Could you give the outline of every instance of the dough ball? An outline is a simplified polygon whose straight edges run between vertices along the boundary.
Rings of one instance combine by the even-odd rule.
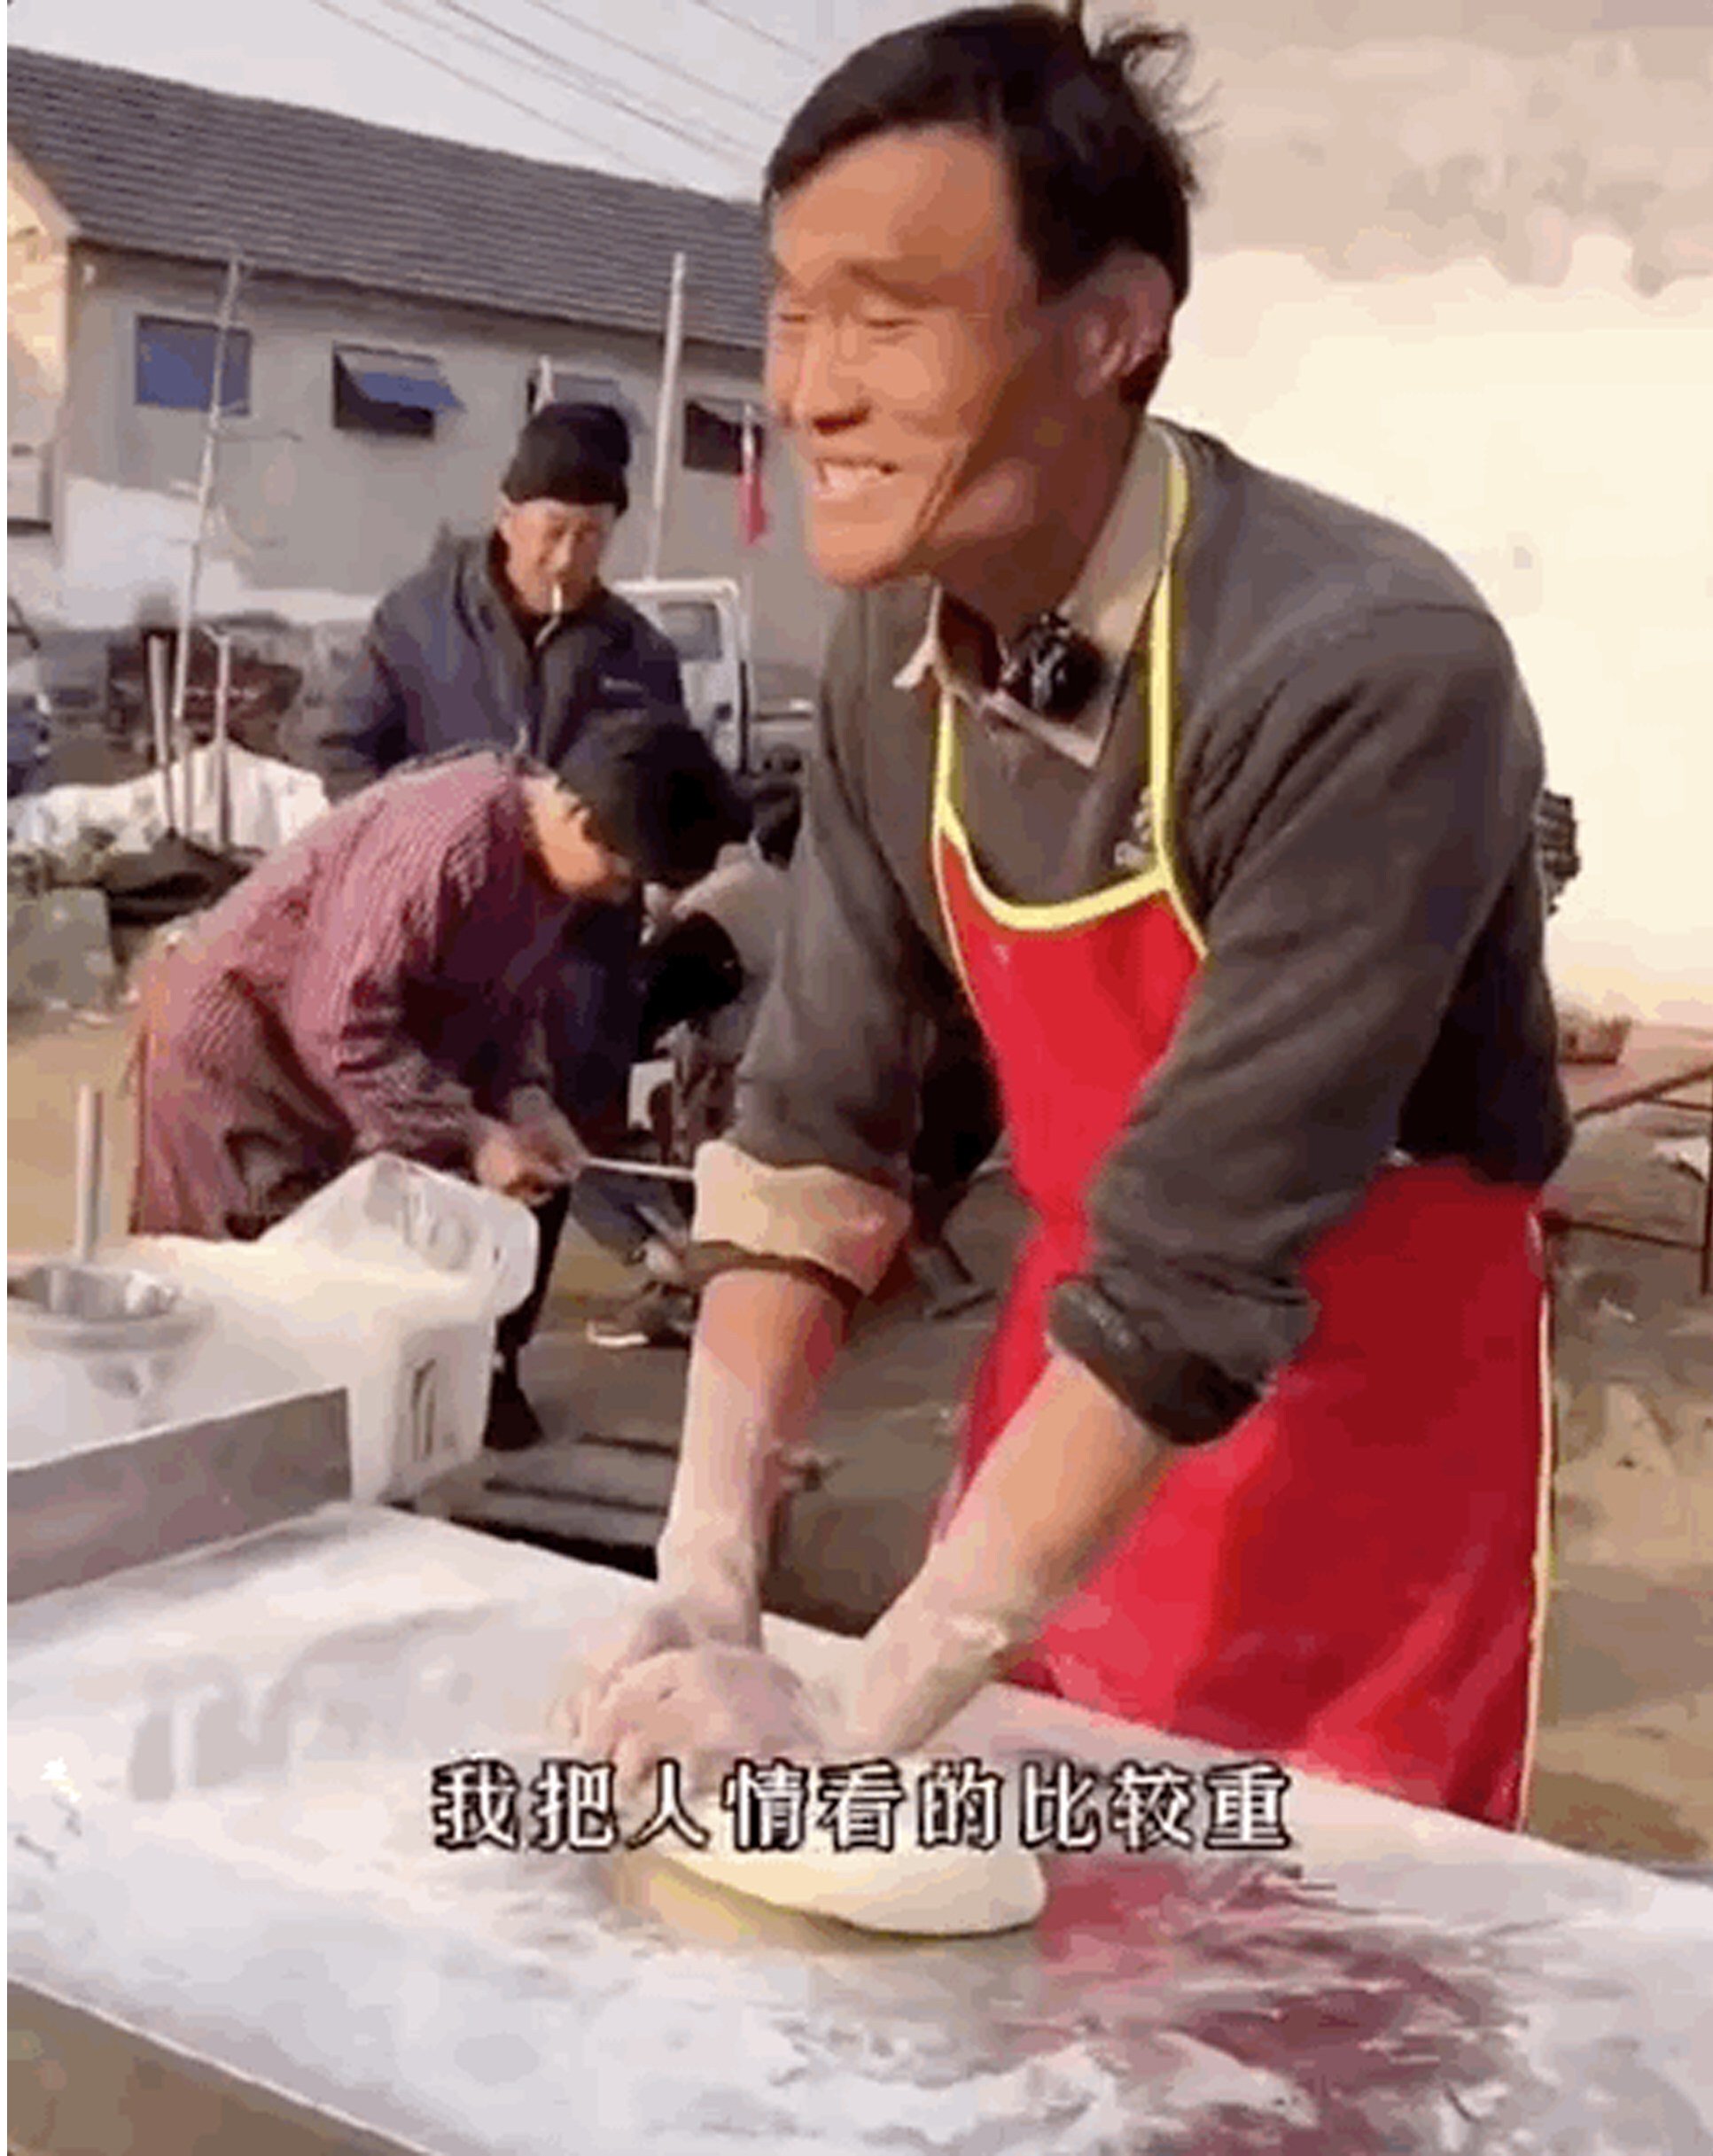
[[[898,1763],[909,1800],[897,1810],[894,1849],[839,1851],[815,1817],[813,1803],[802,1849],[793,1851],[743,1852],[734,1847],[732,1815],[712,1803],[697,1806],[696,1817],[712,1836],[706,1850],[697,1850],[672,1833],[650,1845],[649,1853],[703,1880],[786,1910],[838,1919],[865,1930],[919,1936],[955,1937],[1004,1932],[1028,1924],[1040,1914],[1047,1898],[1045,1875],[1038,1856],[1006,1836],[989,1852],[961,1847],[922,1848],[915,1839],[914,1795],[916,1777],[927,1762],[909,1758]]]

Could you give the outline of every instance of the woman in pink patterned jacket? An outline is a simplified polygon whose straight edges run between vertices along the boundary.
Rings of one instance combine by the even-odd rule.
[[[259,1234],[360,1157],[389,1150],[533,1202],[577,1172],[583,1148],[549,1096],[540,1019],[568,923],[626,899],[640,880],[685,884],[705,872],[730,830],[730,794],[704,741],[683,723],[627,713],[596,722],[557,774],[487,750],[401,771],[342,805],[257,868],[153,966],[144,988],[136,1048],[137,1160],[131,1209],[132,1231],[245,1238]]]

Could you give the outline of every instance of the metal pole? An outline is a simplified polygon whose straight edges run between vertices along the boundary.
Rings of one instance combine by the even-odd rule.
[[[232,672],[233,640],[230,632],[216,636],[217,658],[213,743],[214,806],[214,844],[222,854],[229,851],[230,837],[230,803],[229,717]]]
[[[645,577],[653,581],[660,575],[678,431],[687,261],[684,253],[675,253],[673,259],[661,383],[657,417],[650,528]]]
[[[1700,1203],[1700,1290],[1706,1296],[1713,1293],[1713,1080],[1707,1081],[1707,1185]]]
[[[146,692],[151,716],[155,758],[159,773],[165,828],[169,835],[178,831],[172,761],[168,704],[167,655],[165,639],[152,634],[145,637],[144,651]]]
[[[755,696],[752,642],[754,623],[752,547],[745,542],[740,554],[739,583],[739,641],[738,770],[748,776],[754,771]],[[759,444],[751,407],[746,401],[743,407],[743,462],[745,488],[759,486],[759,472],[751,469],[751,459],[759,467]]]
[[[75,1215],[73,1258],[80,1265],[91,1264],[100,1238],[104,1142],[103,1094],[94,1087],[84,1084],[78,1088],[74,1179]]]
[[[648,1180],[693,1185],[696,1179],[694,1170],[659,1163],[590,1155],[582,1164],[583,1171]]]
[[[182,600],[171,710],[171,737],[178,751],[189,757],[185,728],[191,641],[207,518],[213,497],[219,437],[223,413],[224,360],[243,272],[239,258],[235,253],[228,261],[225,283],[216,323],[209,402],[205,422],[194,525]]]

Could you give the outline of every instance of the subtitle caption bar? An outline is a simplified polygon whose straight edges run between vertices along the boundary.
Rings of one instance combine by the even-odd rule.
[[[1065,1760],[1026,1760],[1019,1775],[1017,1835],[1024,1849],[1074,1855],[1098,1849],[1109,1833],[1130,1855],[1172,1848],[1250,1854],[1290,1849],[1282,1810],[1291,1776],[1275,1762],[1261,1759],[1210,1766],[1198,1777],[1175,1765],[1126,1760],[1102,1774]],[[478,1756],[441,1763],[430,1771],[434,1847],[450,1852],[493,1849],[580,1854],[644,1848],[671,1833],[699,1851],[712,1840],[683,1800],[681,1763],[668,1758],[657,1763],[653,1811],[640,1829],[620,1834],[611,1763],[544,1758],[528,1788],[535,1831],[526,1845],[518,1818],[526,1786],[516,1769],[501,1758]],[[899,1814],[911,1799],[897,1762],[883,1759],[807,1768],[778,1759],[767,1763],[740,1759],[722,1783],[718,1802],[732,1820],[731,1847],[739,1854],[792,1853],[805,1848],[812,1820],[839,1854],[896,1849]],[[976,1759],[932,1761],[915,1776],[914,1817],[917,1848],[993,1849],[1002,1839],[1006,1777]],[[1199,1845],[1192,1825],[1203,1794],[1208,1810]]]

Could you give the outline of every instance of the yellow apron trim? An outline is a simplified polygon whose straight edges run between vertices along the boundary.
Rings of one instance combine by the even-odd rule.
[[[1171,428],[1163,429],[1170,453],[1166,543],[1160,583],[1151,611],[1148,648],[1149,675],[1150,786],[1156,860],[1173,910],[1199,961],[1206,959],[1206,940],[1189,905],[1178,868],[1175,829],[1177,616],[1182,592],[1177,558],[1187,513],[1187,479],[1183,451]]]
[[[1541,1428],[1537,1492],[1537,1530],[1532,1562],[1532,1604],[1530,1618],[1526,1714],[1516,1825],[1526,1830],[1536,1770],[1545,1653],[1553,1569],[1553,1500],[1556,1449],[1556,1397],[1552,1350],[1552,1285],[1550,1263],[1543,1249],[1544,1288],[1538,1351],[1541,1393]]]
[[[942,915],[962,977],[962,955],[945,884],[938,840],[943,837],[958,852],[981,907],[1006,929],[1047,934],[1084,925],[1164,894],[1199,956],[1205,956],[1205,943],[1187,906],[1172,858],[1171,800],[1173,772],[1177,555],[1187,514],[1188,489],[1183,455],[1172,429],[1162,428],[1168,452],[1166,530],[1160,575],[1149,608],[1144,653],[1148,684],[1149,774],[1157,858],[1151,868],[1075,899],[1032,904],[1009,900],[992,889],[980,870],[956,803],[956,698],[943,688],[939,700],[930,845]]]
[[[949,692],[941,691],[937,725],[935,759],[929,836],[929,854],[941,917],[953,961],[971,1012],[978,1008],[973,986],[965,966],[963,950],[946,884],[944,857],[939,840],[942,834],[957,848],[964,860],[967,872],[974,876],[975,868],[953,806],[954,777],[954,716],[948,710]]]
[[[1086,924],[1162,893],[1171,895],[1170,879],[1160,865],[1078,899],[1031,905],[1010,900],[993,890],[980,872],[962,822],[950,813],[949,807],[938,821],[941,834],[960,855],[983,911],[1007,928],[1027,932],[1048,932]]]

